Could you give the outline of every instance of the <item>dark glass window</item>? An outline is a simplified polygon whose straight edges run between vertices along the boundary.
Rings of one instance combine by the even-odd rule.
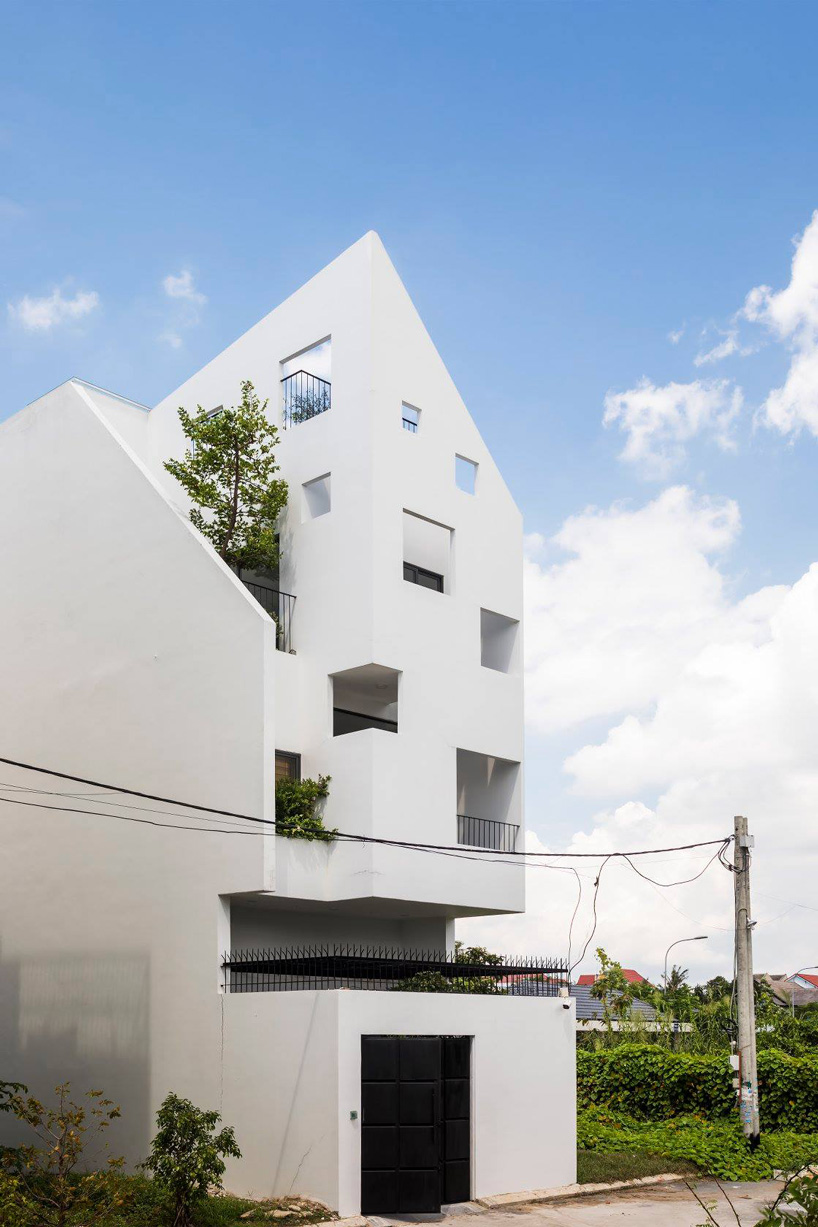
[[[442,575],[410,563],[404,562],[404,580],[442,593],[444,589],[444,579]]]
[[[296,753],[284,752],[276,750],[275,759],[275,780],[288,779],[301,780],[301,755]]]

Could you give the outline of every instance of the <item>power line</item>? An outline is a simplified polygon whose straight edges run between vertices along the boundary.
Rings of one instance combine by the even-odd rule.
[[[275,829],[275,821],[224,809],[174,799],[59,771],[0,756],[0,762],[19,768],[125,795],[133,796],[224,818],[233,818]],[[728,845],[733,836],[656,849],[643,849],[624,852],[556,852],[510,851],[503,853],[504,857],[525,859],[592,859],[605,861],[615,857],[627,860],[632,857],[685,851],[718,845],[720,850]],[[359,834],[335,832],[335,839],[378,845],[462,855],[462,846],[429,844],[410,841],[392,840]],[[478,854],[477,859],[490,855],[495,849],[470,848],[470,852]],[[96,813],[98,811],[83,811],[75,808],[74,812]],[[62,796],[67,799],[72,794],[48,794]],[[124,804],[109,800],[109,804],[120,805]],[[200,830],[204,828],[189,827],[184,829]],[[218,833],[250,833],[224,831]],[[68,808],[43,806],[40,808]],[[110,813],[110,817],[122,817]]]

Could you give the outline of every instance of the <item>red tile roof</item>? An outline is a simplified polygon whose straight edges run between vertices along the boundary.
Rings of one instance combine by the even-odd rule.
[[[632,983],[647,983],[646,979],[639,973],[632,969],[622,968],[623,974],[627,982]],[[579,985],[589,986],[594,984],[597,978],[596,974],[587,973],[579,976],[576,983]],[[815,981],[818,985],[818,976]]]

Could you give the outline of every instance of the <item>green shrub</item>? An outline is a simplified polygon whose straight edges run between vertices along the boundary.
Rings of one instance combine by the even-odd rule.
[[[298,780],[286,778],[277,781],[275,793],[276,833],[289,838],[301,838],[306,840],[327,842],[333,840],[338,831],[327,829],[317,811],[319,804],[328,796],[330,776],[319,776],[317,780],[309,779]]]
[[[736,1108],[733,1074],[727,1055],[715,1056],[671,1052],[650,1044],[625,1044],[603,1051],[577,1050],[577,1088],[580,1107],[599,1105],[628,1113],[632,1117],[643,1121],[658,1120],[687,1115],[702,1115],[713,1121],[734,1117]],[[762,1130],[782,1129],[803,1133],[818,1132],[818,1057],[794,1057],[770,1048],[758,1053],[759,1086]]]
[[[225,1127],[218,1134],[214,1131],[221,1118],[217,1112],[201,1110],[190,1102],[171,1093],[164,1100],[157,1113],[157,1131],[144,1167],[153,1173],[154,1184],[173,1204],[173,1227],[190,1227],[194,1220],[194,1212],[206,1203],[209,1190],[220,1189],[225,1167],[223,1156],[242,1157],[232,1128]]]
[[[578,1112],[578,1147],[602,1154],[624,1152],[645,1153],[694,1163],[704,1173],[728,1180],[757,1180],[770,1178],[776,1169],[793,1170],[818,1159],[818,1133],[803,1134],[787,1131],[763,1134],[759,1147],[753,1152],[742,1132],[738,1119],[707,1120],[700,1116],[684,1115],[663,1121],[638,1120],[620,1111],[587,1107]]]

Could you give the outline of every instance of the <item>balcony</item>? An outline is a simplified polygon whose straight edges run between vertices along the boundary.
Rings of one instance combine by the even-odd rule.
[[[515,852],[520,826],[501,821],[474,817],[469,815],[457,814],[457,843],[463,845],[505,852]]]
[[[281,591],[277,588],[242,578],[244,586],[265,610],[276,624],[276,646],[278,650],[289,653],[293,651],[292,640],[292,622],[296,597]]]
[[[299,370],[287,376],[281,380],[283,391],[283,421],[285,429],[304,422],[327,411],[331,405],[331,385],[329,381],[320,378],[304,370]]]

